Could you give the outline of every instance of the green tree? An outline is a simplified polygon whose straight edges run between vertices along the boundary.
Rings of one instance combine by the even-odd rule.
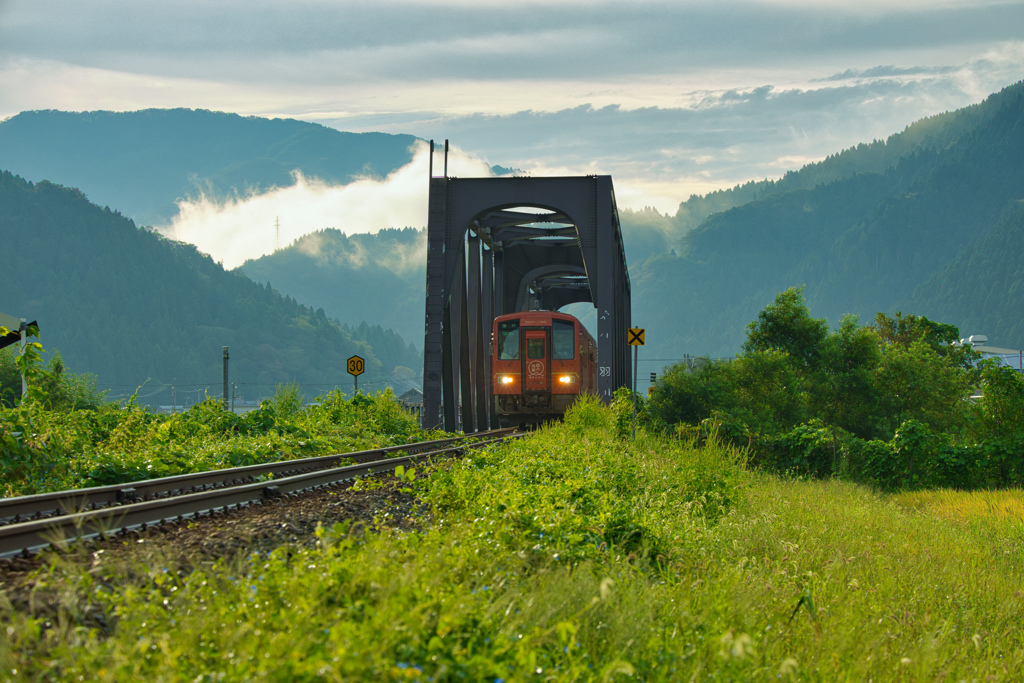
[[[737,400],[737,383],[736,368],[731,361],[713,361],[704,359],[691,369],[683,362],[670,367],[657,382],[655,390],[648,404],[648,411],[666,424],[686,423],[695,424],[711,416],[713,411],[729,412],[735,409]]]
[[[877,399],[871,375],[881,359],[877,334],[868,328],[860,326],[856,317],[847,315],[843,318],[838,329],[827,336],[821,345],[821,360],[817,368],[811,375],[811,392],[816,414],[833,429],[834,440],[836,426],[863,438],[869,438],[872,434],[872,417]]]
[[[875,372],[874,381],[879,401],[879,426],[886,436],[892,434],[907,420],[915,420],[925,424],[931,432],[960,432],[964,426],[967,416],[967,399],[971,392],[972,375],[949,356],[944,357],[933,347],[922,339],[907,344],[893,343],[885,347],[881,360]]]
[[[870,327],[877,333],[882,343],[891,346],[909,347],[913,342],[924,342],[939,355],[966,369],[973,368],[975,362],[981,355],[968,347],[959,346],[959,328],[953,325],[936,322],[925,317],[911,314],[905,315],[898,310],[893,318],[881,312],[877,313],[874,322]]]
[[[7,407],[13,407],[19,402],[21,395],[21,376],[15,361],[16,356],[15,347],[9,346],[0,350],[0,405]]]
[[[750,352],[734,360],[738,389],[737,402],[749,427],[761,432],[770,433],[791,428],[810,419],[806,377],[788,352],[772,348]]]
[[[982,371],[982,417],[978,437],[983,438],[1003,439],[1024,433],[1024,375],[1006,366],[986,365]]]
[[[803,287],[789,289],[778,294],[773,303],[769,305],[758,315],[758,319],[747,326],[748,336],[742,350],[747,353],[775,349],[787,352],[791,357],[804,367],[811,368],[817,367],[821,358],[822,346],[828,335],[828,324],[826,320],[811,318],[803,296]]]

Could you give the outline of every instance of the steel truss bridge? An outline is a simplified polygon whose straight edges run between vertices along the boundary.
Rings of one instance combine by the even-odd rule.
[[[433,140],[429,186],[422,426],[471,433],[499,426],[491,394],[489,345],[492,320],[498,315],[532,309],[555,310],[575,302],[592,302],[597,310],[598,393],[608,401],[616,388],[631,385],[627,335],[631,322],[630,286],[611,176],[448,178],[446,140],[444,176],[433,177]]]

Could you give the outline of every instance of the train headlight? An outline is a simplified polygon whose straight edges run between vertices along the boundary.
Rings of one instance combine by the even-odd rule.
[[[506,385],[514,383],[514,377],[507,375],[499,375],[499,382]]]
[[[570,384],[574,382],[574,377],[571,375],[560,375],[557,380],[562,384]]]

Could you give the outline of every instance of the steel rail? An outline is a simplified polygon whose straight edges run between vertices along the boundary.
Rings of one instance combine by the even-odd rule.
[[[227,511],[230,506],[237,508],[363,476],[392,471],[400,465],[407,465],[436,457],[460,455],[467,450],[498,443],[508,438],[520,438],[524,433],[509,433],[495,439],[469,444],[462,444],[416,454],[297,474],[279,479],[227,487],[61,515],[50,518],[9,524],[0,528],[0,557],[11,557],[21,553],[27,555],[46,546],[58,546],[66,542],[97,537],[106,538],[135,528],[177,520],[182,522],[186,515],[196,516],[220,510]]]
[[[40,520],[87,510],[200,491],[211,488],[231,487],[254,482],[258,476],[278,477],[337,466],[340,461],[350,459],[358,463],[382,459],[393,453],[403,452],[410,454],[439,448],[471,438],[491,438],[514,432],[514,427],[476,434],[359,451],[200,472],[112,485],[0,499],[0,525],[28,520]]]

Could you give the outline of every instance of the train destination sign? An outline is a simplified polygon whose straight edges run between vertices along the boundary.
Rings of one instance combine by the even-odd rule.
[[[347,362],[347,367],[348,373],[356,377],[364,373],[365,362],[363,358],[357,355],[349,358]]]
[[[630,328],[628,336],[628,345],[635,346],[644,345],[645,329],[643,328]]]

